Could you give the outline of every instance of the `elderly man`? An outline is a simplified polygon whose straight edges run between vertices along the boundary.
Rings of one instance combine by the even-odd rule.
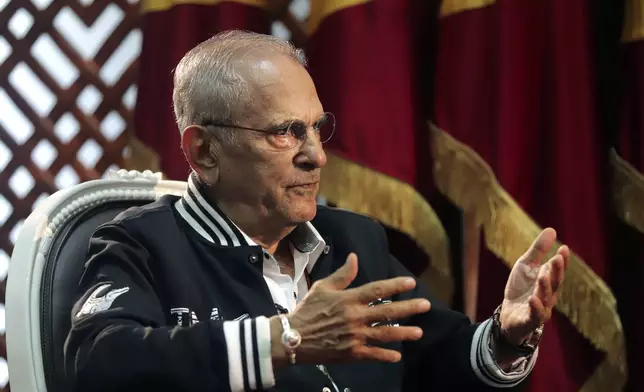
[[[283,391],[479,391],[522,387],[535,363],[542,325],[550,318],[570,252],[564,246],[543,266],[542,259],[555,242],[555,230],[545,229],[512,270],[501,306],[489,320],[474,325],[463,315],[429,301],[425,291],[389,252],[384,229],[371,219],[350,212],[316,206],[316,194],[326,157],[322,145],[335,132],[334,116],[324,112],[300,51],[273,37],[243,32],[228,32],[209,39],[186,54],[175,70],[173,102],[183,150],[192,169],[184,197],[166,196],[149,205],[128,210],[95,231],[66,348],[67,369],[80,391],[128,391],[157,390],[234,391],[268,389]]]

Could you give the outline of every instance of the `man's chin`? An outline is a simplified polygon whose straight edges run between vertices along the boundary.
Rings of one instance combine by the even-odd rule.
[[[315,198],[308,200],[294,200],[286,206],[286,214],[291,222],[297,224],[307,222],[312,220],[315,216],[317,212],[317,204]]]

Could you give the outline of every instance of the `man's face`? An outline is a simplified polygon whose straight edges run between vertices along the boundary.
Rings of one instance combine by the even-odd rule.
[[[305,141],[287,149],[277,148],[274,136],[254,131],[234,129],[236,143],[220,152],[218,166],[219,172],[216,187],[217,199],[224,203],[240,203],[263,216],[282,218],[287,224],[295,224],[310,220],[316,215],[316,197],[319,187],[320,171],[327,161],[321,144],[312,127],[323,117],[324,113],[312,80],[304,68],[293,60],[284,56],[275,56],[268,59],[255,62],[250,71],[251,79],[255,84],[252,93],[254,109],[246,117],[237,119],[238,125],[260,129],[278,129],[294,121],[309,125]]]

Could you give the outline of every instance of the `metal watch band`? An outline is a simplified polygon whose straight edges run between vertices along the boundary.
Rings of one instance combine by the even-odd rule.
[[[520,345],[516,345],[510,342],[502,331],[501,326],[500,319],[501,305],[495,311],[493,317],[492,335],[496,342],[503,345],[507,348],[511,349],[521,356],[528,356],[533,354],[538,346],[543,332],[543,325],[540,326],[533,331],[529,338]]]
[[[291,364],[296,364],[296,354],[295,350],[300,344],[302,339],[300,333],[296,330],[291,328],[287,316],[283,314],[279,314],[280,320],[283,330],[281,337],[281,342],[289,356],[289,360]]]

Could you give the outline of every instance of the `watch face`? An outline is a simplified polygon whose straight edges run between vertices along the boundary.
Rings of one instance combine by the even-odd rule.
[[[534,350],[538,345],[542,336],[543,331],[543,327],[539,327],[534,331],[533,332],[529,339],[524,343],[524,346]]]
[[[301,342],[301,336],[298,331],[292,330],[286,330],[282,335],[282,341],[284,345],[288,348],[292,349],[298,347]]]

